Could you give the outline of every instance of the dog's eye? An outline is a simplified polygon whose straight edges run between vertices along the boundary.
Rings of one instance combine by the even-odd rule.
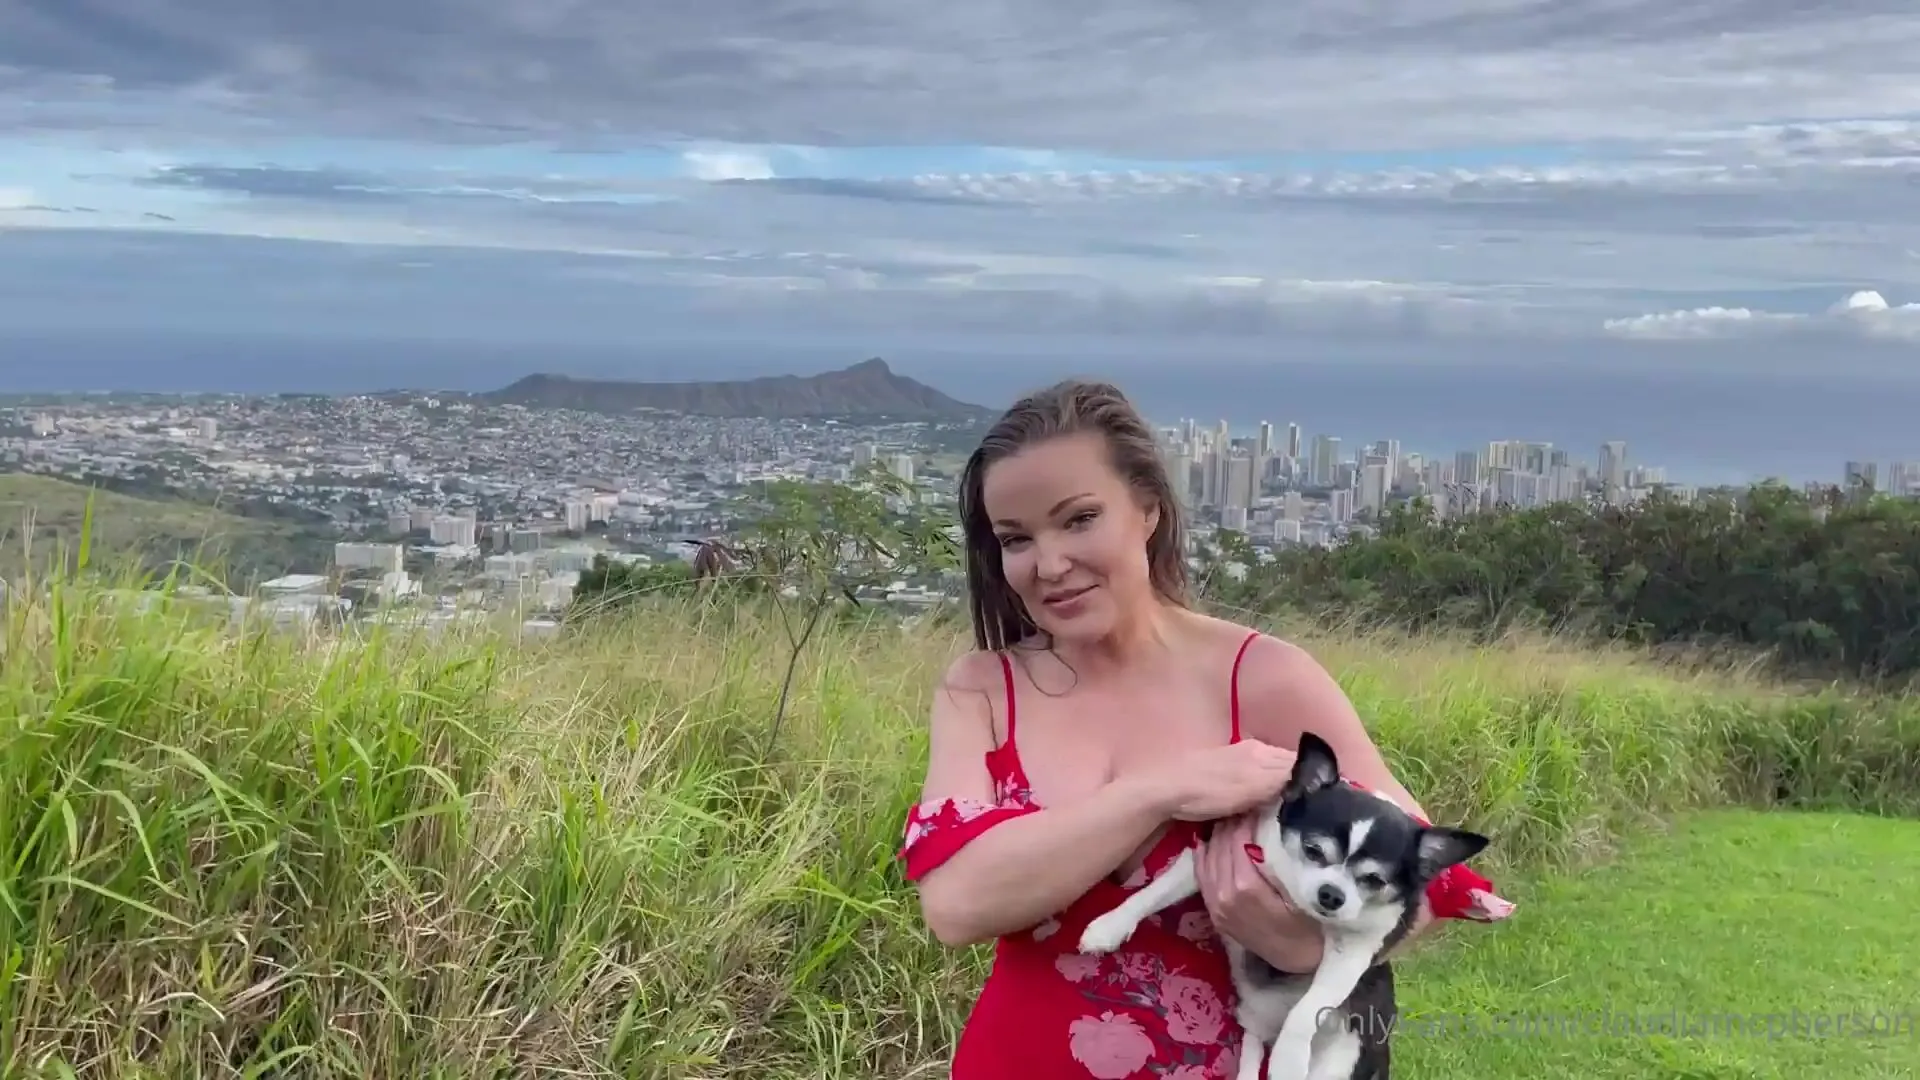
[[[1368,873],[1357,877],[1356,882],[1362,887],[1370,891],[1377,891],[1384,888],[1386,884],[1385,879],[1378,874]]]
[[[1329,861],[1327,853],[1324,847],[1316,843],[1306,843],[1302,848],[1304,855],[1313,862],[1323,864]]]

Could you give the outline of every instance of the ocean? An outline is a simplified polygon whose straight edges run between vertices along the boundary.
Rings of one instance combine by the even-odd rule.
[[[1415,362],[1386,355],[1339,362],[1184,355],[1030,348],[1016,354],[941,346],[854,347],[850,346],[700,342],[609,345],[246,337],[171,332],[22,334],[0,331],[0,393],[112,390],[161,392],[346,393],[402,388],[490,390],[534,371],[641,380],[720,379],[819,372],[882,354],[896,370],[962,399],[998,407],[1024,390],[1069,374],[1097,374],[1119,383],[1160,424],[1190,416],[1209,426],[1225,418],[1237,433],[1249,433],[1262,420],[1341,437],[1347,451],[1378,439],[1399,439],[1404,450],[1446,455],[1500,438],[1552,442],[1591,462],[1603,440],[1626,440],[1630,463],[1665,465],[1672,480],[1702,484],[1743,483],[1766,477],[1837,482],[1847,460],[1920,460],[1920,376],[1901,371],[1775,366],[1765,370],[1682,364]]]

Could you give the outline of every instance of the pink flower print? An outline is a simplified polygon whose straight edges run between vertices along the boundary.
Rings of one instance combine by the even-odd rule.
[[[1023,806],[1031,802],[1031,788],[1019,785],[1011,778],[1003,777],[995,777],[995,799],[1002,806]]]
[[[956,824],[962,824],[979,817],[995,809],[993,805],[979,800],[968,798],[956,798],[949,801],[955,812]]]
[[[917,816],[909,819],[904,846],[910,848],[931,831],[933,827],[931,823]]]
[[[1485,890],[1473,889],[1469,894],[1473,902],[1465,917],[1479,921],[1500,921],[1512,915],[1517,906],[1511,901]]]
[[[1137,952],[1122,953],[1119,960],[1121,970],[1127,978],[1137,981],[1150,981],[1156,978],[1159,973],[1157,966],[1150,955]]]
[[[1099,957],[1075,953],[1058,956],[1055,961],[1056,970],[1064,977],[1073,982],[1080,982],[1096,977],[1099,973],[1101,961]]]
[[[1194,1064],[1185,1064],[1174,1068],[1162,1075],[1168,1080],[1211,1080],[1213,1075],[1209,1066]]]
[[[1132,1075],[1145,1065],[1155,1052],[1153,1040],[1132,1017],[1106,1012],[1097,1017],[1083,1016],[1070,1025],[1070,1053],[1097,1080],[1121,1080]]]
[[[1043,941],[1050,937],[1062,927],[1058,917],[1048,917],[1034,928],[1032,935],[1034,942]]]
[[[1191,911],[1182,915],[1177,926],[1177,934],[1186,940],[1198,943],[1209,943],[1215,936],[1215,931],[1208,913],[1204,911]]]
[[[941,828],[962,825],[997,808],[981,800],[966,798],[949,798],[920,804],[909,814],[904,847],[909,848],[931,833]]]
[[[1208,1070],[1205,1075],[1211,1080],[1226,1080],[1238,1076],[1239,1055],[1244,1044],[1240,1047],[1229,1045],[1220,1052],[1208,1066]]]
[[[1214,989],[1204,981],[1187,975],[1169,974],[1162,979],[1159,986],[1159,1003],[1165,1009],[1168,1034],[1176,1041],[1190,1045],[1213,1045],[1221,1038],[1225,1023],[1225,1010]]]

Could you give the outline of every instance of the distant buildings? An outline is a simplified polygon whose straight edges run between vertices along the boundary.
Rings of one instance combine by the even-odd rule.
[[[1482,449],[1462,449],[1447,458],[1407,451],[1397,439],[1378,440],[1349,457],[1339,436],[1317,433],[1303,443],[1300,425],[1259,422],[1252,437],[1234,438],[1224,419],[1208,429],[1186,418],[1160,431],[1161,450],[1175,495],[1202,523],[1248,535],[1258,544],[1333,544],[1405,500],[1424,497],[1442,518],[1502,505],[1525,507],[1596,498],[1608,502],[1629,502],[1667,484],[1663,469],[1630,466],[1624,441],[1602,443],[1593,469],[1552,444],[1510,440],[1491,441]]]

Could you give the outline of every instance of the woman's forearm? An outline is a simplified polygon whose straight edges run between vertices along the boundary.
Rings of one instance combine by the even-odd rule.
[[[983,832],[918,882],[923,916],[932,933],[946,945],[957,946],[978,943],[1031,927],[1066,907],[1127,860],[1170,817],[1166,802],[1143,781],[1122,778],[1110,782],[1086,800],[1009,819]]]
[[[1415,944],[1437,928],[1441,920],[1434,918],[1431,907],[1423,900],[1413,925],[1400,941],[1382,952],[1380,960],[1398,960],[1413,948]]]
[[[1254,941],[1241,941],[1242,945],[1280,971],[1291,974],[1310,974],[1318,969],[1324,957],[1325,939],[1319,924],[1304,914],[1298,914],[1281,925],[1263,928]]]
[[[1306,915],[1299,915],[1283,924],[1267,928],[1255,941],[1241,943],[1279,970],[1295,974],[1304,974],[1317,970],[1324,958],[1325,938],[1319,924]],[[1434,918],[1429,907],[1423,902],[1414,923],[1398,943],[1382,951],[1377,960],[1390,961],[1399,959],[1411,950],[1417,942],[1435,929],[1440,921]]]

